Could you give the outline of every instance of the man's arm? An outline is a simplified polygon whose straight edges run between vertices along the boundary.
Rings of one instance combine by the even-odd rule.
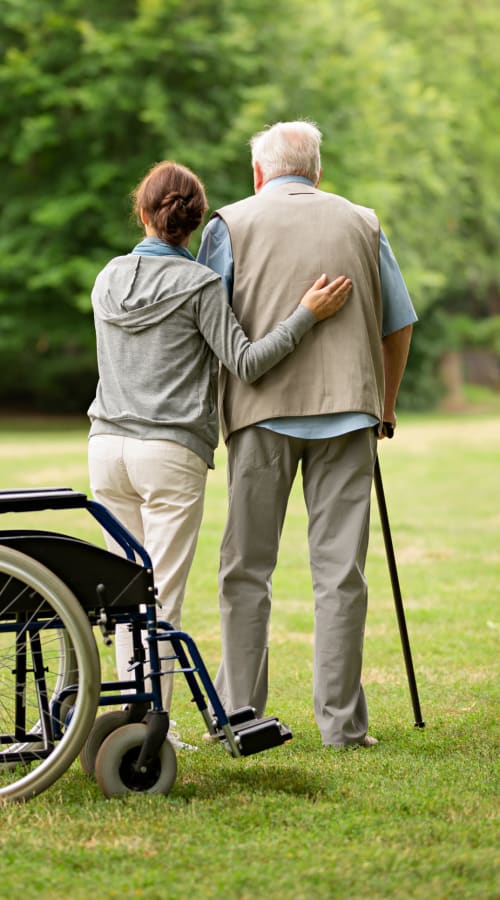
[[[233,279],[234,267],[231,242],[229,232],[225,223],[220,217],[216,216],[209,221],[203,230],[202,239],[198,254],[197,261],[211,269],[221,276],[222,283],[226,289],[230,304],[232,303]]]
[[[396,402],[399,389],[406,366],[411,340],[413,325],[410,324],[384,337],[382,342],[385,377],[385,395],[383,421],[391,423],[394,427],[396,423]]]
[[[405,282],[386,236],[381,229],[379,252],[383,310],[383,330],[382,343],[385,378],[385,396],[383,421],[396,425],[396,400],[406,366],[411,340],[413,324],[417,319]]]

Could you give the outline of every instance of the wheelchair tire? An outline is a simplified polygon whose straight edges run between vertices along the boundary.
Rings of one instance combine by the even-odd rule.
[[[162,742],[158,755],[148,766],[145,772],[137,772],[134,767],[145,739],[147,727],[144,723],[132,723],[117,729],[105,739],[97,755],[95,767],[96,779],[103,794],[108,798],[121,796],[133,792],[150,793],[168,795],[175,781],[177,772],[177,760],[174,748],[167,738]]]
[[[97,754],[103,742],[112,732],[128,723],[129,719],[129,715],[127,711],[123,710],[113,710],[97,717],[85,742],[80,752],[80,761],[82,769],[87,775],[92,776],[95,774],[95,767]]]
[[[69,588],[51,571],[34,559],[14,549],[0,545],[0,720],[0,800],[25,801],[39,794],[55,782],[68,768],[77,756],[87,737],[94,722],[100,693],[100,668],[99,655],[87,615]],[[34,632],[39,636],[46,686],[46,698],[50,707],[59,691],[74,678],[75,668],[78,674],[72,717],[60,736],[43,746],[42,714],[37,686],[32,678],[36,651],[32,649],[31,636]],[[26,668],[22,693],[23,701],[24,732],[19,736],[18,710],[20,689],[18,681],[19,653],[27,660],[21,664]],[[8,757],[14,752],[21,758],[14,766]],[[27,763],[22,757],[28,747],[31,752]],[[35,740],[23,740],[22,734]]]

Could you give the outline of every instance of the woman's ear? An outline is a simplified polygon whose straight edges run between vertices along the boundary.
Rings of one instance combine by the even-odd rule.
[[[145,209],[141,207],[139,213],[140,211],[140,218],[144,226],[150,225],[149,224],[149,217]]]

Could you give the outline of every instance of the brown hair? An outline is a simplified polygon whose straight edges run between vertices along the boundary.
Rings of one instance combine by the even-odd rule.
[[[140,210],[144,209],[151,225],[162,240],[176,246],[180,245],[185,238],[199,226],[208,207],[207,199],[203,185],[196,175],[189,169],[172,161],[163,161],[153,166],[132,193],[135,212],[140,223]]]

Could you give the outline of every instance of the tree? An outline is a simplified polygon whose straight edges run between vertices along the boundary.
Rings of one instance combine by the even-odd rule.
[[[411,352],[417,367],[404,382],[423,401],[435,395],[431,369],[441,341],[446,341],[446,313],[453,309],[478,317],[499,312],[500,274],[495,248],[499,245],[500,221],[496,171],[499,147],[498,57],[494,40],[500,15],[493,0],[452,0],[439,6],[426,0],[416,5],[397,0],[317,0],[313,10],[299,0],[155,0],[60,0],[56,10],[51,0],[0,0],[0,197],[3,212],[0,239],[0,347],[4,364],[0,373],[0,401],[82,411],[91,398],[96,379],[90,292],[96,273],[110,256],[128,251],[140,234],[129,216],[129,193],[151,164],[162,158],[176,158],[201,175],[213,208],[252,191],[248,141],[253,132],[276,120],[309,117],[323,130],[323,186],[375,208],[395,250],[422,322],[414,334],[423,351]],[[419,387],[419,373],[425,369],[425,390]]]
[[[241,188],[241,163],[227,179],[225,134],[239,105],[240,85],[251,78],[257,63],[250,52],[240,53],[239,37],[245,24],[237,12],[211,0],[155,0],[91,2],[62,1],[57,12],[48,0],[0,0],[3,60],[0,70],[0,125],[3,137],[0,153],[0,186],[4,223],[0,240],[1,293],[0,297],[1,345],[4,362],[1,393],[13,402],[43,402],[47,391],[60,409],[85,406],[95,386],[94,344],[89,295],[96,272],[111,255],[128,251],[138,234],[129,219],[128,193],[155,160],[176,157],[214,185],[219,196]]]
[[[443,237],[447,244],[444,254],[446,281],[444,294],[455,300],[462,296],[469,311],[476,315],[500,313],[500,274],[497,251],[500,222],[500,199],[498,191],[498,161],[500,154],[500,63],[497,34],[500,23],[500,11],[495,0],[484,0],[471,4],[465,0],[451,0],[438,6],[428,0],[418,4],[407,4],[400,0],[388,0],[381,8],[388,26],[393,32],[411,39],[418,54],[421,77],[430,88],[445,97],[448,109],[447,128],[451,152],[447,162],[453,166],[447,174],[446,182],[449,219]]]

